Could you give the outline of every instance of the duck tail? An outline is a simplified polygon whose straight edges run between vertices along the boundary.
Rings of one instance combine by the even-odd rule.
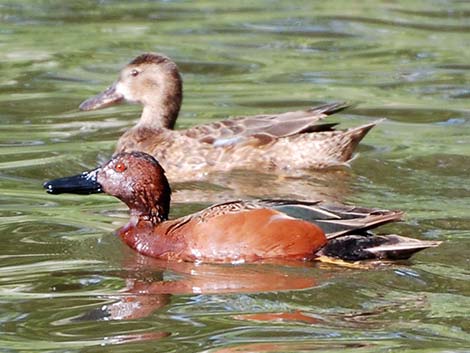
[[[332,167],[340,165],[348,167],[357,155],[354,155],[355,150],[360,142],[372,128],[382,121],[382,119],[356,127],[345,130],[332,132],[331,143],[325,146],[325,151],[321,152],[328,155],[327,161],[321,167]]]
[[[331,240],[316,255],[337,258],[346,261],[355,261],[375,259],[390,260],[401,260],[410,258],[415,253],[425,249],[438,246],[441,242],[439,241],[426,241],[400,236],[394,234],[386,235],[369,236],[352,234],[336,238]]]
[[[415,253],[424,249],[437,246],[442,242],[436,241],[425,241],[392,234],[388,235],[375,235],[371,230],[388,223],[401,220],[404,213],[400,211],[326,203],[321,201],[263,200],[260,203],[294,218],[298,218],[317,225],[323,230],[327,239],[327,244],[316,252],[314,256],[332,258],[347,261],[357,261],[371,259],[387,259],[391,260],[406,259]]]
[[[318,255],[336,258],[346,261],[356,261],[372,259],[386,259],[390,260],[407,259],[415,253],[430,247],[436,247],[442,242],[436,241],[425,241],[401,236],[393,234],[387,235],[375,235],[370,230],[385,224],[401,220],[404,214],[400,211],[373,209],[343,206],[326,206],[325,204],[324,208],[335,214],[339,219],[325,219],[317,221],[318,225],[326,230],[326,234],[328,241],[326,245],[319,251]]]
[[[344,149],[341,156],[345,159],[345,163],[348,164],[356,157],[353,154],[362,139],[366,136],[369,131],[379,123],[383,121],[383,119],[381,119],[373,122],[356,127],[346,130],[342,136],[342,140],[346,142],[343,145]]]
[[[346,134],[350,137],[353,142],[355,148],[359,142],[363,139],[370,130],[378,124],[382,122],[385,119],[380,119],[367,124],[366,124],[353,128],[347,129]]]

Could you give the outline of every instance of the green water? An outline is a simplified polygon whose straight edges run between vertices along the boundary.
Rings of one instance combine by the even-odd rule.
[[[469,319],[470,180],[470,4],[465,1],[241,1],[233,2],[211,1],[8,1],[0,0],[0,240],[0,352],[333,352],[462,352],[470,350]],[[347,127],[383,118],[387,118],[364,139],[351,169],[308,174],[300,178],[279,179],[275,176],[237,172],[212,176],[209,181],[175,184],[173,215],[180,216],[216,201],[247,197],[279,197],[326,198],[361,205],[406,210],[405,222],[387,227],[388,231],[419,238],[445,241],[439,248],[424,251],[408,262],[368,270],[316,264],[210,266],[157,263],[139,256],[122,244],[112,232],[127,221],[125,209],[117,200],[101,195],[87,197],[46,195],[40,185],[47,179],[77,173],[109,158],[117,139],[139,115],[139,106],[124,105],[88,113],[78,112],[77,104],[111,84],[121,66],[143,51],[160,51],[174,58],[182,70],[185,83],[185,98],[178,128],[231,116],[293,110],[324,102],[347,101],[357,105],[332,119]]]

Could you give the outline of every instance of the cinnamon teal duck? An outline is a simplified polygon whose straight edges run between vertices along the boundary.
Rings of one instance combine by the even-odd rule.
[[[321,122],[324,118],[346,108],[347,104],[339,103],[327,104],[300,111],[296,111],[270,115],[260,115],[236,118],[200,125],[184,130],[173,130],[181,106],[183,93],[182,80],[176,64],[166,56],[154,53],[146,53],[137,57],[123,68],[117,81],[103,92],[85,101],[79,107],[84,111],[99,109],[122,101],[143,104],[143,112],[137,124],[122,135],[117,144],[116,152],[142,151],[151,154],[162,163],[170,180],[192,179],[202,177],[208,172],[236,169],[297,170],[305,168],[323,168],[348,165],[358,144],[376,122],[345,130],[335,130],[335,124]]]
[[[270,200],[224,202],[185,217],[169,220],[171,190],[163,169],[152,156],[142,152],[118,153],[102,167],[75,176],[56,179],[43,184],[48,192],[54,194],[66,193],[85,194],[104,192],[121,200],[129,207],[131,218],[128,224],[118,231],[120,238],[128,245],[143,255],[170,260],[213,262],[251,262],[276,259],[295,260],[311,260],[320,256],[351,261],[370,259],[403,259],[422,249],[439,245],[438,241],[425,241],[394,235],[374,235],[369,230],[386,223],[399,220],[402,216],[402,212],[337,205],[331,205],[318,201]]]

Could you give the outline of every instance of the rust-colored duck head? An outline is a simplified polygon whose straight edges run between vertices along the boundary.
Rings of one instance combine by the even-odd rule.
[[[129,102],[142,104],[144,108],[141,119],[141,122],[147,126],[151,126],[157,128],[162,127],[172,129],[178,116],[182,101],[182,80],[176,65],[172,60],[163,55],[155,53],[145,53],[135,58],[121,70],[118,80],[101,93],[82,102],[78,109],[85,111],[94,110],[106,107],[125,100]]]
[[[168,221],[171,191],[163,169],[153,157],[143,152],[124,152],[116,155],[102,167],[74,176],[52,180],[43,185],[52,194],[67,193],[86,194],[100,192],[105,192],[118,198],[127,204],[131,212],[131,221],[117,232],[130,247],[145,255],[170,260],[217,262],[252,262],[264,259],[308,260],[320,257],[335,258],[351,261],[370,259],[404,259],[423,249],[438,246],[440,242],[414,239],[391,234],[374,236],[370,229],[401,219],[402,212],[337,205],[329,205],[320,201],[274,200],[231,201],[215,205],[190,215]]]
[[[167,219],[169,211],[171,190],[163,169],[155,159],[147,154],[138,152],[121,153],[114,156],[111,160],[101,167],[75,176],[61,178],[49,181],[43,184],[48,193],[55,194],[66,193],[87,194],[104,192],[118,198],[128,206],[132,215],[146,218],[154,223],[158,223]]]

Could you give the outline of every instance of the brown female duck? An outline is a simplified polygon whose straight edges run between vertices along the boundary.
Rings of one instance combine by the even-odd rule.
[[[369,229],[401,218],[402,212],[342,206],[335,206],[316,201],[267,200],[249,201],[234,201],[215,205],[196,213],[180,218],[169,220],[170,196],[170,187],[162,167],[152,156],[141,152],[118,153],[102,167],[76,176],[48,181],[44,186],[50,194],[69,193],[83,194],[105,192],[118,198],[130,207],[131,221],[117,232],[123,241],[143,255],[170,260],[214,262],[251,262],[270,259],[309,260],[321,256],[334,257],[349,261],[379,258],[392,259],[407,258],[416,251],[437,246],[440,242],[419,240],[393,235],[374,236]]]
[[[166,56],[154,53],[146,53],[137,57],[122,69],[118,80],[102,93],[83,102],[80,106],[80,110],[94,110],[123,101],[143,104],[143,112],[136,126],[127,131],[118,141],[116,152],[142,151],[151,154],[161,162],[171,179],[178,177],[187,179],[198,177],[212,171],[224,171],[232,169],[280,169],[285,170],[305,168],[324,168],[334,166],[348,165],[359,142],[376,123],[372,123],[346,130],[334,130],[335,124],[318,123],[324,118],[346,108],[348,105],[335,103],[314,107],[304,111],[297,111],[278,114],[241,117],[200,125],[184,130],[173,130],[182,102],[182,80],[176,64]]]

